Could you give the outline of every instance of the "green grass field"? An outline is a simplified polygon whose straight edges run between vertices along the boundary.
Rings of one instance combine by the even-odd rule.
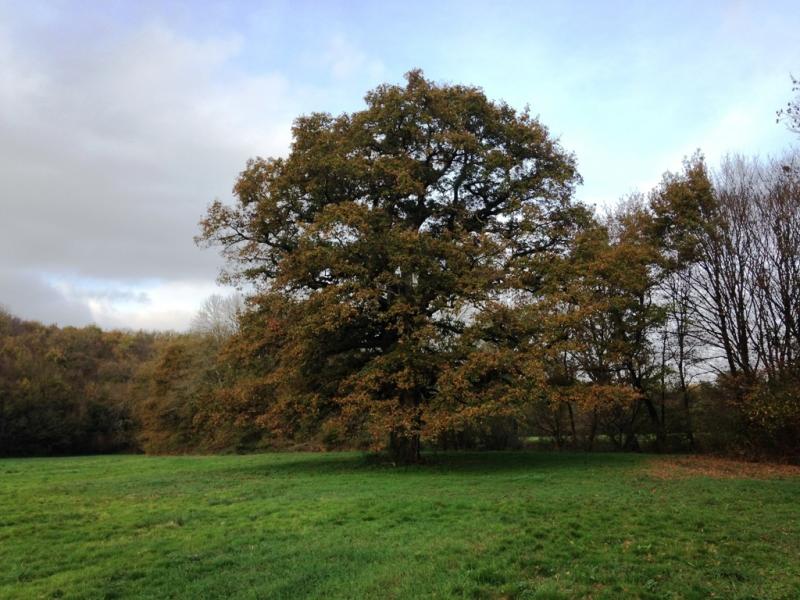
[[[355,453],[194,457],[115,456],[0,460],[0,598],[610,598],[800,598],[800,479],[711,479],[702,477],[662,480],[648,474],[649,457],[620,454],[501,453],[437,455],[420,467],[394,468]]]

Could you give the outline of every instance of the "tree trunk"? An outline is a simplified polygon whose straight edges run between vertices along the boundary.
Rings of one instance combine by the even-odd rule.
[[[597,409],[598,408],[594,407],[592,413],[591,425],[586,444],[585,449],[591,452],[593,449],[594,442],[596,435],[598,422]]]
[[[578,442],[577,437],[576,428],[573,410],[571,402],[567,402],[567,405],[569,413],[571,432],[572,439],[572,443],[573,447],[577,447]]]
[[[419,434],[411,434],[404,432],[400,433],[395,431],[390,434],[389,449],[389,453],[392,459],[395,464],[416,464],[420,462],[420,439]]]
[[[664,421],[659,417],[659,413],[654,403],[648,397],[643,398],[643,403],[654,427],[655,427],[656,441],[656,450],[659,454],[666,450],[666,431]]]
[[[687,430],[686,435],[690,450],[694,450],[695,444],[691,414],[690,399],[688,389],[684,388],[682,392],[683,396],[683,401],[685,414],[685,418]]]
[[[623,450],[633,452],[641,452],[641,448],[636,434],[632,432],[627,432],[625,438],[623,445]]]

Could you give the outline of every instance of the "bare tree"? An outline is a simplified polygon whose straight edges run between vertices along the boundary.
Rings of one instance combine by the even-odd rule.
[[[714,177],[715,205],[706,225],[699,230],[695,268],[691,271],[692,307],[698,332],[707,344],[721,352],[729,372],[733,375],[751,376],[759,366],[752,345],[755,323],[755,310],[751,282],[751,271],[756,244],[750,221],[757,188],[753,162],[741,157],[727,157]]]
[[[206,299],[192,321],[190,329],[194,332],[209,336],[217,342],[223,341],[238,331],[238,319],[244,308],[242,297],[236,293],[228,296],[213,294]]]
[[[760,188],[758,202],[754,205],[751,225],[756,232],[755,238],[757,251],[751,268],[753,293],[757,308],[754,347],[768,376],[773,379],[796,363],[800,346],[800,158],[790,155],[781,160],[772,160],[759,166]]]
[[[790,155],[780,160],[763,161],[736,156],[726,158],[714,176],[715,208],[699,238],[697,258],[690,274],[692,312],[697,332],[706,343],[720,351],[730,374],[750,378],[763,371],[771,379],[797,361],[800,344],[800,173],[798,156]]]
[[[691,385],[694,379],[703,373],[702,365],[705,361],[704,344],[701,338],[696,335],[697,327],[693,305],[692,284],[693,272],[696,267],[691,263],[671,273],[664,280],[661,291],[665,303],[667,316],[664,328],[664,343],[662,372],[666,375],[668,367],[674,372],[675,384],[681,400],[686,428],[686,438],[690,447],[694,446],[694,434],[691,415]],[[666,388],[662,379],[662,391]]]

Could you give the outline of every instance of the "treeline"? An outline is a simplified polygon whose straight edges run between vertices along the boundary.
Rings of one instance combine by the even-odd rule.
[[[0,310],[0,453],[8,455],[110,452],[131,448],[135,434],[129,400],[134,377],[140,365],[152,357],[155,340],[154,335],[106,333],[95,327],[71,328],[46,327],[38,323],[22,321]]]
[[[301,440],[320,434],[331,443],[357,443],[389,451],[397,461],[417,461],[422,446],[497,447],[536,436],[561,447],[678,450],[709,449],[800,458],[800,395],[797,391],[800,342],[800,164],[793,153],[771,161],[730,156],[711,174],[700,154],[687,160],[681,173],[668,173],[653,191],[625,199],[609,215],[599,215],[573,198],[580,180],[574,160],[532,115],[488,100],[479,88],[435,84],[412,70],[405,86],[382,85],[366,95],[366,109],[349,115],[313,114],[296,120],[289,157],[251,160],[237,182],[235,205],[212,204],[199,239],[220,248],[229,262],[228,277],[243,280],[258,290],[234,347],[241,373],[224,392],[235,412],[249,415],[274,435]],[[778,114],[797,130],[797,101]]]
[[[9,456],[133,452],[165,453],[233,450],[256,447],[260,436],[252,433],[253,427],[221,423],[215,417],[213,392],[220,383],[225,368],[218,363],[218,352],[222,341],[228,334],[230,321],[208,309],[225,303],[213,296],[201,312],[191,334],[103,331],[93,326],[83,328],[46,326],[36,322],[23,321],[0,309],[0,455]]]
[[[800,460],[800,328],[800,160],[790,152],[779,159],[760,160],[731,155],[711,174],[700,155],[687,160],[682,173],[665,175],[662,184],[646,196],[632,197],[578,236],[572,256],[564,262],[567,272],[556,277],[557,313],[564,316],[556,330],[563,344],[561,361],[550,380],[565,392],[552,395],[539,407],[538,427],[554,437],[558,444],[592,448],[599,433],[617,448],[638,449],[644,433],[650,447],[662,450],[720,450],[750,455],[769,454]]]
[[[535,442],[562,448],[676,451],[717,451],[800,461],[800,159],[796,153],[765,160],[732,155],[711,171],[698,153],[648,193],[630,196],[605,216],[575,200],[576,162],[534,116],[488,100],[479,88],[435,84],[413,70],[404,86],[382,85],[367,94],[365,110],[340,117],[317,113],[296,119],[291,150],[287,158],[251,160],[235,184],[235,205],[211,204],[198,241],[220,247],[230,266],[224,277],[251,290],[247,303],[216,298],[206,304],[189,335],[102,332],[95,328],[60,329],[0,316],[0,452],[6,454],[126,451],[167,452],[240,450],[268,447],[387,449],[397,462],[419,461],[421,448],[508,448]],[[797,130],[797,104],[791,103],[781,114]]]

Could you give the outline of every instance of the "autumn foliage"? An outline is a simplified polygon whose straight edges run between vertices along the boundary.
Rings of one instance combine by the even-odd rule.
[[[438,85],[411,71],[405,87],[384,85],[366,95],[367,109],[348,115],[313,114],[295,121],[293,146],[286,159],[254,159],[236,182],[237,206],[213,203],[203,224],[203,241],[221,245],[230,262],[229,278],[247,280],[259,290],[252,303],[278,322],[279,340],[264,339],[262,351],[271,355],[269,367],[243,394],[257,392],[267,409],[259,419],[266,426],[288,434],[312,419],[328,419],[348,437],[365,431],[376,449],[388,444],[399,460],[416,460],[421,441],[483,419],[516,412],[542,378],[540,360],[493,336],[496,316],[513,307],[532,303],[546,282],[549,263],[563,255],[588,212],[573,201],[572,192],[579,180],[573,160],[532,115],[489,101],[479,88]],[[276,304],[286,306],[280,315],[273,308]]]
[[[364,110],[345,115],[313,114],[295,120],[291,149],[285,158],[252,158],[234,184],[235,203],[213,202],[201,223],[200,243],[219,248],[228,261],[222,279],[247,291],[247,301],[210,301],[190,334],[151,334],[48,327],[0,314],[0,454],[132,450],[154,452],[245,450],[259,447],[358,448],[389,451],[395,462],[417,462],[422,447],[457,448],[516,447],[534,438],[559,447],[675,450],[710,450],[800,458],[800,168],[795,154],[768,161],[731,156],[712,172],[698,152],[646,194],[633,194],[604,215],[576,201],[577,163],[535,116],[489,100],[478,87],[435,84],[413,70],[404,85],[383,85],[366,94]]]

